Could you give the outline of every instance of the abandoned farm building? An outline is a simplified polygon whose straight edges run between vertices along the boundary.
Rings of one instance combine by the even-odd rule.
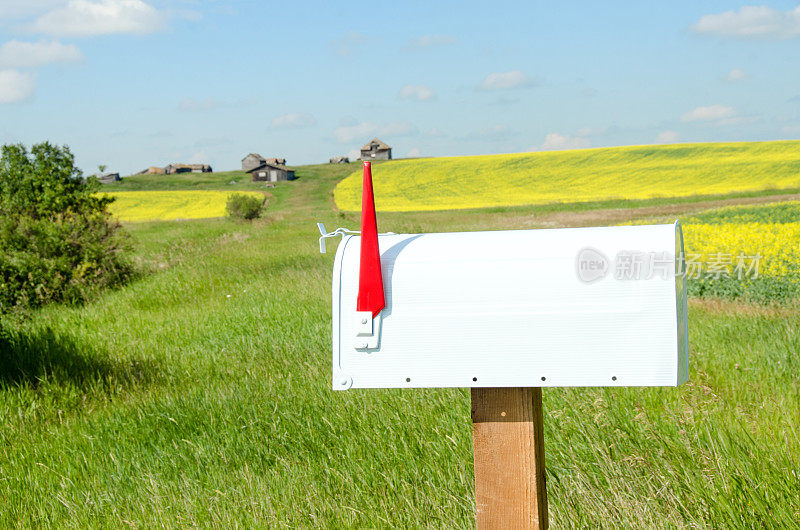
[[[97,180],[102,183],[109,183],[118,181],[122,180],[118,172],[108,172],[107,173],[103,173],[96,175]]]
[[[252,181],[258,181],[275,182],[295,179],[295,172],[284,165],[286,159],[273,159],[266,159],[257,166],[245,171],[252,174]]]
[[[247,172],[258,167],[267,162],[280,165],[285,165],[286,161],[285,158],[272,158],[268,159],[256,153],[250,153],[242,159],[242,170]]]
[[[361,148],[361,153],[360,158],[363,160],[369,160],[373,159],[378,160],[392,160],[391,150],[392,148],[377,138],[374,138]]]
[[[168,164],[164,169],[164,173],[168,174],[185,173],[191,172],[194,173],[208,173],[212,172],[211,166],[206,164]]]

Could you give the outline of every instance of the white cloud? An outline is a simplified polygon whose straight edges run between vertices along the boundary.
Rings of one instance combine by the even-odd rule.
[[[663,144],[675,143],[678,139],[678,134],[674,131],[669,130],[665,130],[658,134],[656,138],[656,143],[665,143]]]
[[[459,40],[456,37],[436,34],[434,35],[427,35],[411,39],[408,45],[408,48],[415,49],[430,48],[428,47],[441,46],[455,43]]]
[[[545,150],[562,150],[588,148],[591,144],[588,139],[576,136],[564,135],[557,133],[550,133],[545,136],[545,141],[541,144],[540,149]]]
[[[11,40],[0,46],[0,68],[16,68],[35,67],[57,62],[78,62],[83,60],[83,56],[79,49],[73,44],[66,45],[56,41],[41,40],[37,42],[23,42],[15,40]]]
[[[521,70],[512,70],[507,72],[497,72],[488,74],[477,88],[480,90],[496,90],[518,88],[535,85],[535,81]]]
[[[446,133],[439,128],[437,127],[432,127],[427,133],[429,136],[434,137],[441,137],[446,136]]]
[[[346,32],[340,37],[332,41],[331,44],[337,54],[346,56],[347,55],[351,55],[360,47],[367,43],[368,38],[364,33],[352,30]]]
[[[407,157],[413,158],[420,157],[420,150],[417,148],[413,148],[407,153]]]
[[[277,116],[271,120],[270,128],[275,129],[284,129],[309,127],[315,125],[316,121],[313,115],[304,113],[289,113],[283,115]]]
[[[748,74],[743,70],[738,68],[734,68],[729,72],[725,75],[724,80],[728,82],[734,82],[742,80],[747,78]]]
[[[698,107],[682,115],[681,118],[681,122],[706,122],[722,120],[734,116],[736,112],[732,107],[716,104],[718,105],[704,106]]]
[[[161,30],[164,26],[165,16],[153,7],[141,0],[69,0],[66,6],[55,9],[39,17],[31,24],[30,29],[35,32],[60,36],[75,36],[79,37],[123,33],[144,34]]]
[[[763,38],[786,39],[800,36],[800,6],[787,11],[780,11],[767,6],[743,6],[738,12],[733,10],[718,14],[703,15],[700,20],[691,26],[691,30],[696,33],[737,38]]]
[[[63,0],[3,0],[0,4],[0,17],[5,20],[8,19],[24,17],[35,15],[56,7],[64,3]]]
[[[20,102],[29,99],[33,94],[35,90],[35,85],[32,74],[20,72],[16,70],[0,70],[0,104],[4,104]]]
[[[338,142],[347,143],[361,139],[369,140],[366,137],[376,134],[378,125],[371,123],[362,122],[354,125],[341,126],[336,128],[333,133],[334,137]]]
[[[334,130],[333,134],[336,141],[343,143],[348,143],[357,141],[366,143],[371,137],[380,136],[408,136],[416,134],[417,130],[415,126],[408,122],[394,122],[383,125],[379,125],[374,123],[361,122],[353,125],[340,126]]]
[[[398,94],[398,98],[402,100],[419,100],[419,101],[435,99],[436,95],[434,91],[425,85],[420,84],[418,85],[407,85],[401,88]]]

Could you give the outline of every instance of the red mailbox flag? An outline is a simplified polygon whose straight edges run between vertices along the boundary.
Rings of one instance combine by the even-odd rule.
[[[385,301],[382,278],[376,218],[372,180],[371,165],[370,161],[364,161],[363,175],[360,262],[359,289],[357,299],[357,311],[370,311],[374,319],[385,306]]]

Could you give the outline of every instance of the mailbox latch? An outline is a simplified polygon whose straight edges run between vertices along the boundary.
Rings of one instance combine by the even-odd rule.
[[[355,311],[355,323],[354,348],[360,350],[370,350],[378,348],[380,340],[381,320],[381,313],[373,318],[371,311]]]

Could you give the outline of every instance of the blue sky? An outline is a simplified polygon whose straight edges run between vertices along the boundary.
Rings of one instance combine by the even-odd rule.
[[[100,163],[124,174],[171,162],[208,162],[218,170],[235,169],[248,151],[287,158],[289,164],[324,162],[331,156],[350,153],[376,135],[394,147],[394,157],[459,155],[673,142],[800,139],[800,10],[797,2],[744,3],[728,2],[512,2],[502,3],[408,2],[336,3],[198,2],[186,0],[0,0],[0,143],[49,141],[70,145],[84,171],[93,172]]]

